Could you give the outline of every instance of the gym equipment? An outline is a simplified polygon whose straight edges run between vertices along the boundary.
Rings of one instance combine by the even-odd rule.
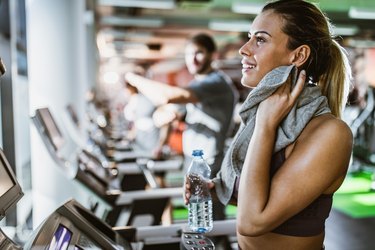
[[[42,108],[36,110],[32,119],[44,142],[51,156],[58,164],[68,177],[72,178],[85,187],[102,202],[110,207],[110,211],[105,211],[103,214],[105,220],[112,226],[116,225],[121,213],[125,210],[130,210],[130,214],[126,224],[130,225],[137,215],[143,214],[148,216],[151,225],[155,225],[159,224],[163,212],[168,203],[169,199],[173,197],[182,198],[182,188],[157,188],[144,190],[145,183],[140,182],[139,179],[133,179],[134,175],[125,174],[124,176],[119,176],[116,169],[105,168],[97,157],[86,150],[82,149],[68,138],[64,137],[47,108]],[[129,166],[133,168],[131,171],[139,173],[144,176],[149,180],[150,186],[155,186],[156,181],[152,182],[153,177],[148,168],[142,164]],[[94,212],[99,203],[98,202],[91,207]]]
[[[367,171],[372,172],[372,179],[371,190],[375,190],[375,91],[373,87],[369,86],[367,90],[366,106],[362,109],[358,116],[354,119],[350,125],[353,135],[354,139],[353,152],[352,163],[349,169],[350,172],[356,172]]]
[[[18,250],[25,249],[56,249],[61,250],[66,249],[70,246],[75,246],[69,249],[87,249],[90,245],[90,249],[127,250],[131,250],[130,244],[111,228],[96,217],[91,212],[75,201],[71,200],[66,203],[49,216],[33,233],[31,238],[27,241],[24,247],[16,243],[10,238],[0,229],[0,249]],[[0,219],[3,219],[6,215],[23,196],[22,190],[1,148],[0,151]]]
[[[5,66],[1,58],[0,59],[0,75],[1,77],[4,73],[5,75],[6,70]]]
[[[134,246],[138,246],[138,249],[149,250],[170,250],[168,249],[174,250],[178,249],[185,250],[214,250],[215,248],[214,244],[210,238],[220,236],[229,236],[236,237],[236,222],[235,218],[230,220],[214,221],[213,224],[213,229],[211,232],[204,234],[190,232],[187,228],[187,224],[185,223],[174,224],[166,226],[161,225],[153,226],[147,226],[134,228],[132,227],[114,227],[113,229],[123,237],[130,241]]]
[[[214,244],[210,239],[203,235],[198,233],[188,232],[182,234],[181,238],[180,249],[183,250],[192,250],[190,249],[198,250],[202,249],[203,250],[214,250],[215,248]]]
[[[115,249],[132,250],[131,245],[117,233],[108,225],[102,221],[76,201],[74,200],[70,200],[53,212],[33,233],[31,237],[25,244],[25,249],[73,249],[77,250],[86,249]]]
[[[2,220],[6,215],[15,205],[23,196],[22,190],[15,176],[13,171],[1,148],[0,150],[0,220]],[[10,239],[0,228],[0,249],[21,249],[23,248]]]
[[[42,222],[32,234],[23,247],[16,243],[10,238],[0,229],[0,249],[7,249],[17,250],[26,249],[40,250],[49,249],[56,249],[60,250],[71,249],[77,250],[86,249],[131,250],[141,249],[145,250],[170,249],[207,249],[215,249],[208,237],[222,235],[235,235],[235,220],[215,221],[213,231],[206,235],[193,234],[189,232],[183,232],[187,224],[176,224],[168,226],[122,227],[117,227],[113,228],[106,223],[102,221],[92,212],[73,199],[65,203],[57,209]],[[2,150],[0,148],[0,211],[1,219],[8,213],[21,198],[23,194],[22,190]],[[191,245],[197,248],[185,248]]]

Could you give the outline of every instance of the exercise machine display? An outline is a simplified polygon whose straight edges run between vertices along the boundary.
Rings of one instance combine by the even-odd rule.
[[[88,249],[107,249],[130,250],[132,249],[130,244],[108,225],[98,218],[74,199],[67,202],[54,211],[34,232],[25,245],[25,249],[55,249],[60,250],[69,249],[79,250]]]

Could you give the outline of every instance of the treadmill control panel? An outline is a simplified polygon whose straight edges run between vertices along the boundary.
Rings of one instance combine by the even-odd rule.
[[[181,236],[181,240],[180,247],[181,250],[213,250],[216,248],[215,247],[212,241],[201,233],[188,232],[184,232]]]

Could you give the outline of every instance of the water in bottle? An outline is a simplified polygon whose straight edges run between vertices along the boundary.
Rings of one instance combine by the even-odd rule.
[[[191,195],[188,206],[188,223],[190,230],[195,231],[193,232],[203,233],[211,231],[213,226],[212,209],[212,200],[210,192],[208,188],[207,183],[210,177],[211,170],[210,168],[203,158],[203,150],[194,150],[192,154],[193,158],[192,162],[188,169],[186,176],[190,183],[190,187]]]

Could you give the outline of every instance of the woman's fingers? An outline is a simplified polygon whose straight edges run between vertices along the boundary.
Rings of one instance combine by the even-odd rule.
[[[257,123],[261,126],[265,126],[271,128],[276,128],[280,123],[287,115],[290,111],[296,102],[304,87],[305,82],[306,78],[306,74],[303,69],[299,74],[295,86],[292,86],[292,82],[290,76],[286,82],[279,87],[273,94],[261,102],[258,108],[257,117]]]
[[[302,70],[299,74],[296,84],[292,90],[291,93],[291,95],[294,101],[296,100],[301,93],[304,87],[304,86],[306,79],[306,74],[305,70]]]
[[[189,178],[185,178],[184,193],[184,202],[186,206],[189,202],[190,196],[191,196],[190,191],[190,183],[188,179]]]
[[[207,183],[208,189],[210,189],[210,190],[214,188],[215,185],[213,181],[211,180],[210,179]]]
[[[187,177],[186,179],[185,177],[184,190],[184,201],[185,205],[188,205],[191,195],[190,188],[190,182]],[[207,182],[207,186],[209,190],[213,189],[215,186],[214,182],[212,180],[208,180]]]

